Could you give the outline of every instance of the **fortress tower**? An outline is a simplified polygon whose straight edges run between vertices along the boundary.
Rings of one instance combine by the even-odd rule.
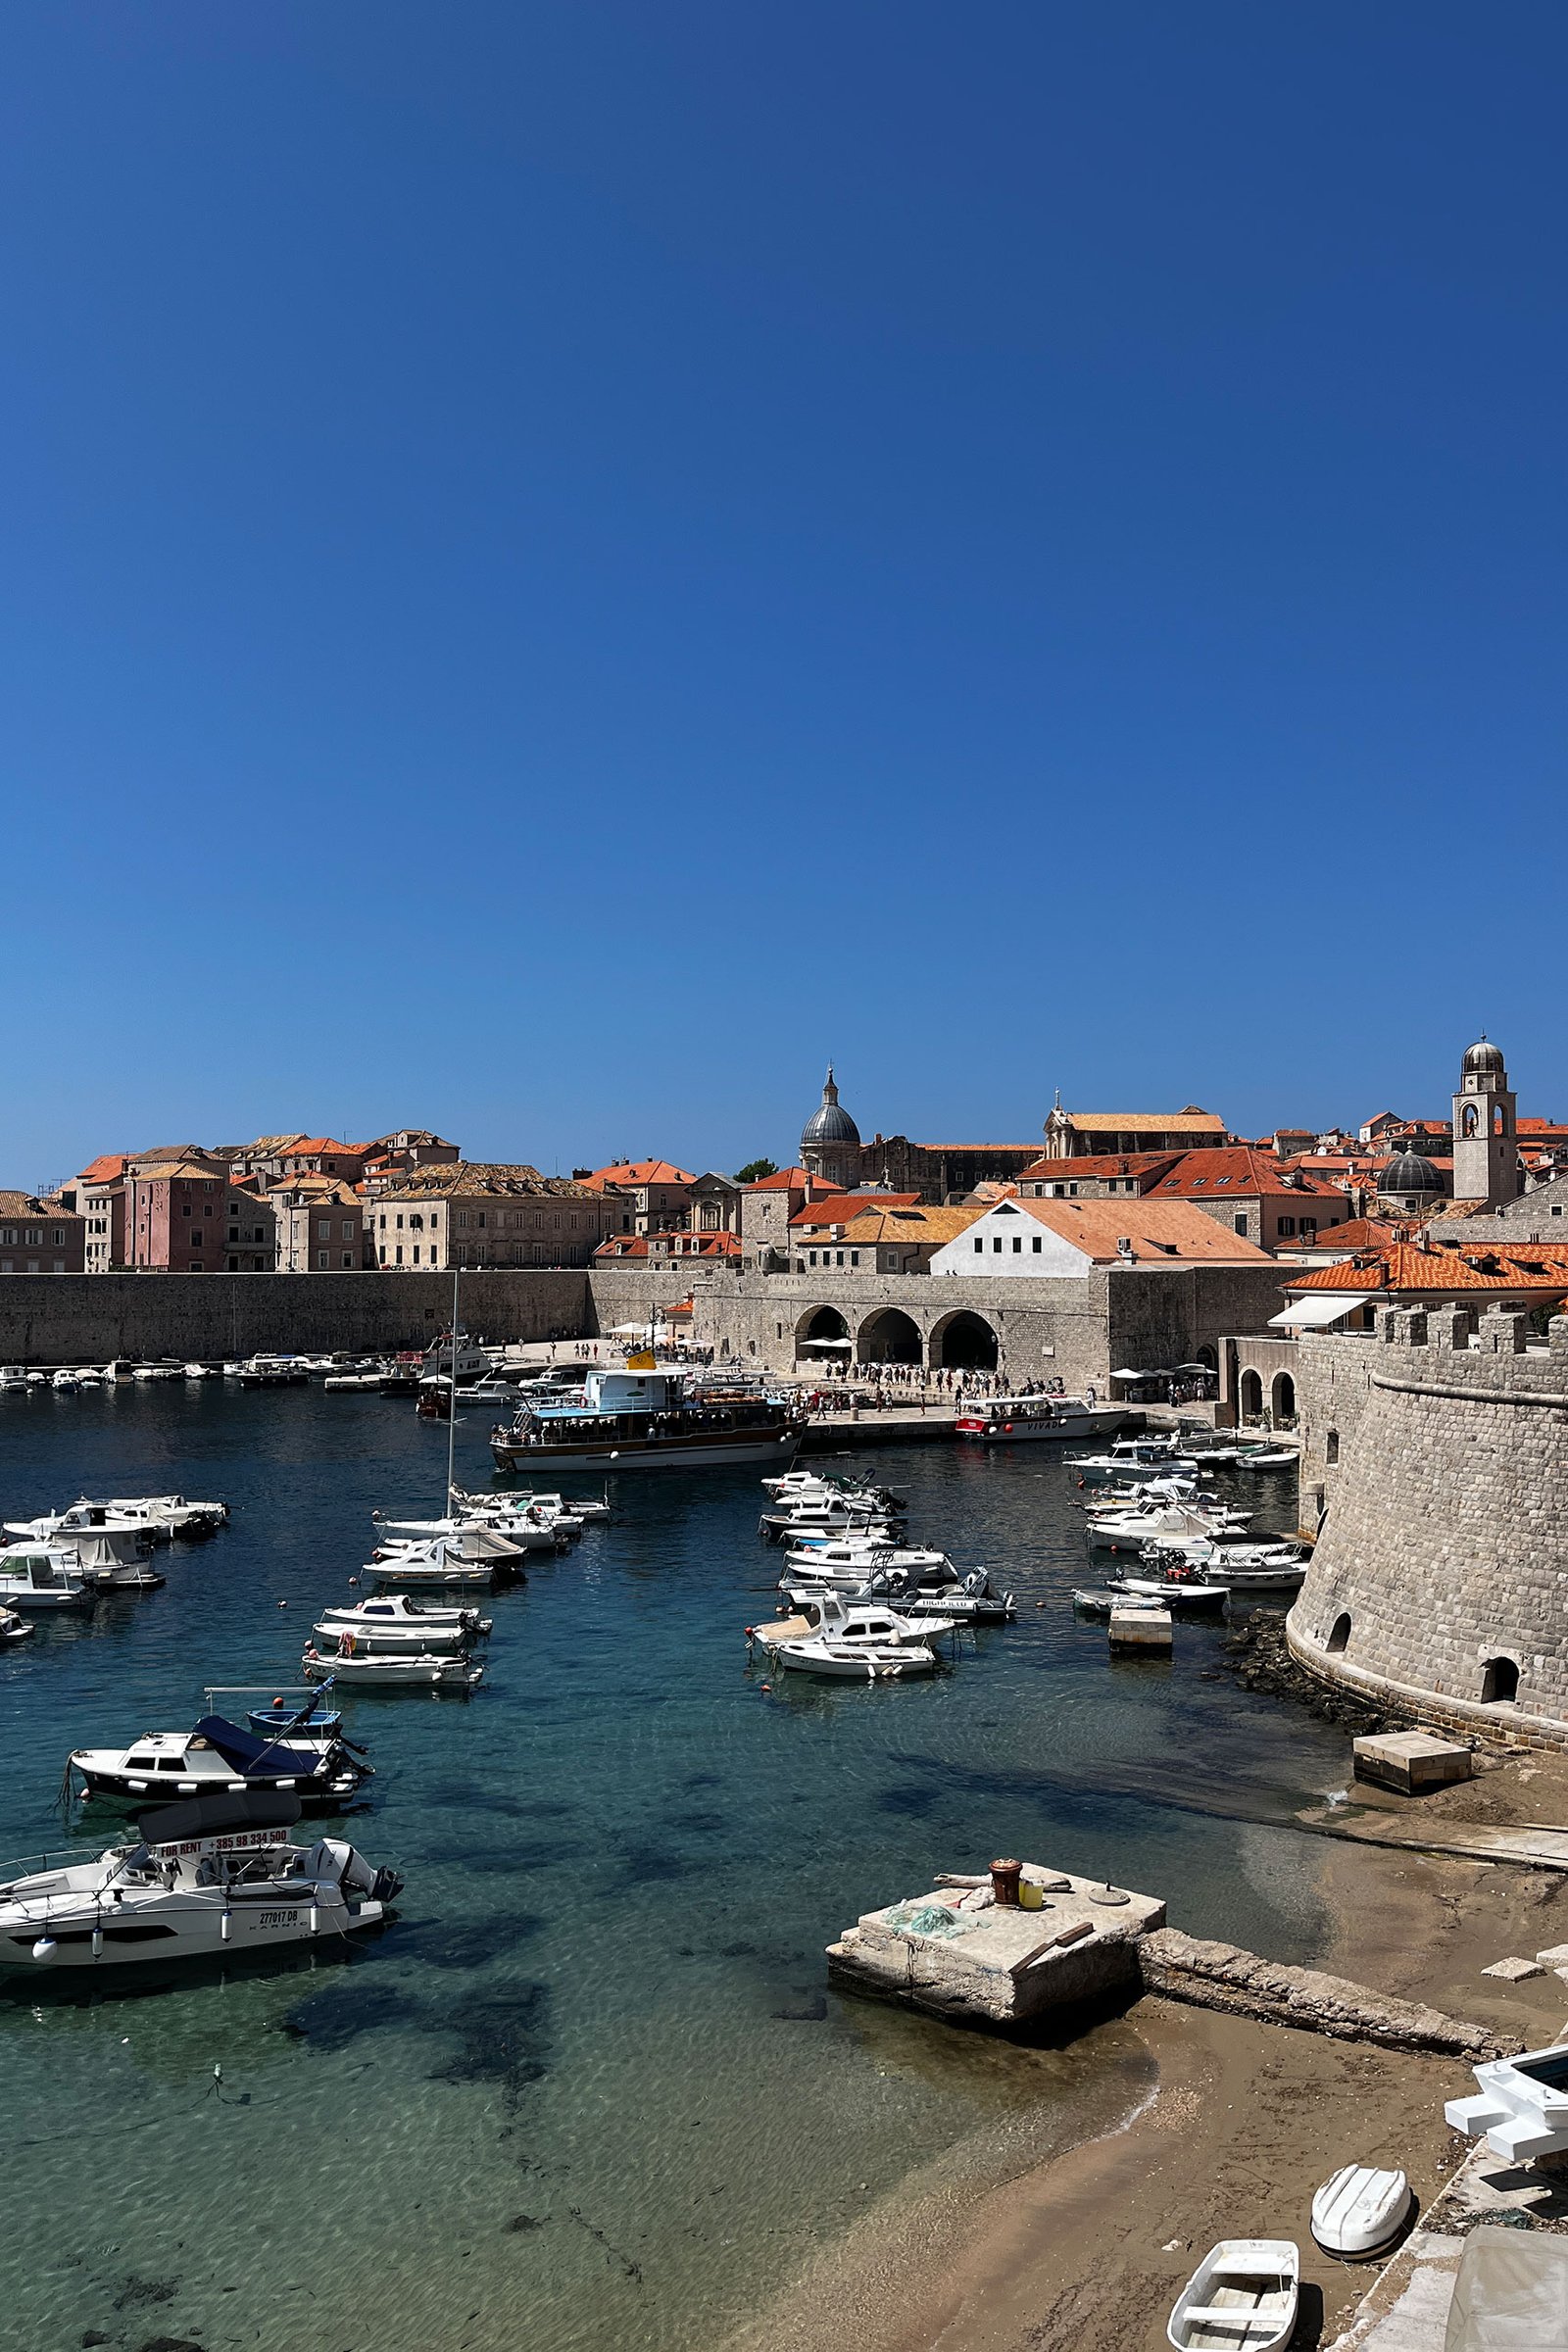
[[[1453,1099],[1453,1196],[1456,1200],[1497,1207],[1519,1196],[1520,1188],[1514,1094],[1509,1089],[1502,1051],[1484,1036],[1464,1053],[1460,1089]]]

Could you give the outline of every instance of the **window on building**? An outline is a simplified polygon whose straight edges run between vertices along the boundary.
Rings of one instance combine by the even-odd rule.
[[[1004,1246],[1003,1237],[999,1236],[993,1238],[992,1246],[993,1253],[1001,1253]]]
[[[396,1216],[396,1225],[399,1230],[404,1229],[405,1220],[403,1215],[400,1211]],[[401,1257],[401,1250],[398,1255]]]
[[[1042,1238],[1037,1236],[1032,1241],[1031,1247],[1032,1252],[1037,1254],[1042,1252],[1043,1245]]]
[[[1338,1463],[1340,1448],[1340,1435],[1337,1429],[1331,1429],[1326,1433],[1325,1446],[1325,1457],[1328,1464],[1333,1465]]]
[[[384,1266],[386,1259],[386,1245],[378,1245],[378,1263]]]
[[[417,1266],[420,1262],[420,1245],[413,1245],[413,1263]]]
[[[53,1271],[57,1274],[64,1274],[67,1269],[66,1262],[63,1258],[55,1259]]]
[[[52,1244],[57,1247],[61,1246],[66,1242],[67,1236],[65,1230],[57,1228],[52,1230],[51,1237]]]
[[[318,1270],[326,1270],[329,1263],[329,1252],[323,1250],[317,1251],[317,1265]]]
[[[858,1266],[860,1261],[860,1254],[858,1250],[852,1250],[850,1253],[850,1262],[852,1266]]]
[[[397,1245],[395,1251],[395,1262],[401,1265],[404,1261],[404,1250],[402,1245]]]
[[[1238,1213],[1234,1219],[1234,1227],[1237,1234],[1243,1237],[1247,1236],[1248,1226],[1248,1219],[1246,1213]]]
[[[984,1248],[984,1244],[983,1239],[978,1238],[974,1240],[972,1247],[975,1253],[983,1253]]]
[[[352,1269],[354,1263],[353,1254],[346,1250],[341,1253],[341,1264],[344,1269]]]
[[[329,1240],[331,1232],[330,1219],[318,1219],[318,1240]]]
[[[1294,1217],[1282,1215],[1278,1221],[1278,1230],[1281,1237],[1290,1237],[1295,1235],[1296,1229],[1296,1221]]]
[[[1012,1238],[1011,1248],[1013,1253],[1022,1253],[1022,1238],[1016,1236]]]
[[[486,1226],[486,1212],[482,1211],[475,1212],[476,1220],[476,1224],[479,1229],[484,1229]]]

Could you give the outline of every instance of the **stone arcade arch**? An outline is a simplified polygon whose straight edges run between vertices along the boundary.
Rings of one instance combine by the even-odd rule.
[[[983,1317],[969,1309],[959,1309],[943,1316],[933,1325],[929,1337],[929,1362],[933,1367],[950,1366],[980,1370],[997,1370],[1000,1360],[1000,1345],[996,1331]]]
[[[1270,1396],[1272,1424],[1277,1429],[1294,1427],[1297,1415],[1297,1396],[1295,1380],[1290,1373],[1282,1371],[1273,1376]]]
[[[807,1310],[798,1321],[795,1336],[795,1351],[798,1358],[807,1354],[815,1354],[824,1365],[836,1361],[846,1366],[850,1359],[850,1349],[843,1348],[823,1347],[823,1343],[844,1342],[851,1337],[846,1316],[837,1307],[822,1305]]]
[[[875,1310],[861,1322],[857,1341],[857,1360],[863,1363],[894,1363],[918,1365],[923,1357],[920,1329],[914,1319],[901,1308],[889,1306]]]
[[[1261,1418],[1263,1403],[1262,1380],[1255,1370],[1249,1369],[1242,1372],[1238,1392],[1238,1409],[1243,1422],[1254,1422]]]

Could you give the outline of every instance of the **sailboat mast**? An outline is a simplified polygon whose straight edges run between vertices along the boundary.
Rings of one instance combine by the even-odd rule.
[[[459,1268],[455,1259],[453,1269],[453,1291],[449,1394],[449,1430],[446,1501],[445,1516],[451,1516],[455,1482],[455,1442],[458,1352]]]

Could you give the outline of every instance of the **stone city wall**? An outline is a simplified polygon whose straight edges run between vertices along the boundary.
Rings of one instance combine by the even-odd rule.
[[[362,1272],[295,1274],[100,1274],[0,1277],[0,1360],[40,1366],[106,1362],[114,1357],[220,1360],[265,1351],[388,1350],[423,1347],[451,1319],[451,1274],[413,1272],[386,1275]],[[492,1341],[533,1340],[587,1328],[589,1276],[584,1270],[479,1271],[463,1277],[459,1309],[466,1328]]]
[[[1326,1468],[1329,1513],[1302,1590],[1286,1623],[1291,1649],[1309,1672],[1413,1707],[1425,1721],[1512,1743],[1568,1747],[1568,1316],[1553,1320],[1546,1343],[1528,1341],[1528,1318],[1514,1312],[1385,1309],[1374,1341],[1320,1338],[1302,1344],[1315,1422],[1338,1433],[1338,1462]]]

